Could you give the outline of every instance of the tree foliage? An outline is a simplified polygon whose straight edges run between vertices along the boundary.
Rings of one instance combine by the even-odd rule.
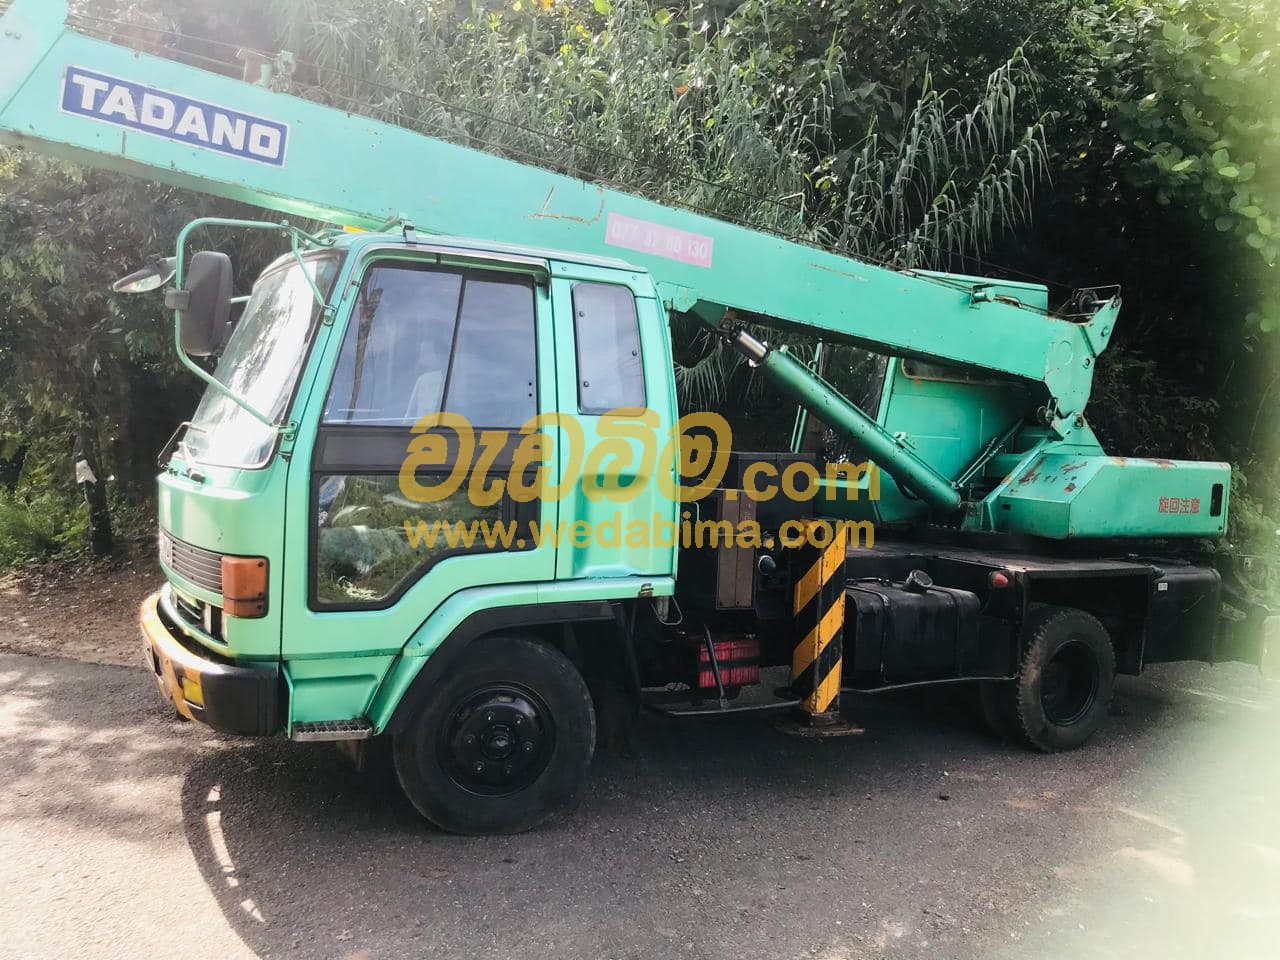
[[[201,210],[201,199],[110,173],[87,170],[20,151],[0,151],[0,372],[0,459],[12,461],[20,456],[26,499],[13,495],[20,476],[9,477],[10,491],[0,509],[15,545],[22,530],[46,531],[34,540],[48,549],[68,539],[49,535],[42,518],[23,517],[35,510],[50,512],[49,493],[61,490],[69,500],[76,487],[75,461],[84,460],[95,480],[80,484],[87,505],[87,523],[75,525],[98,553],[110,549],[113,535],[108,508],[108,485],[133,496],[150,487],[155,438],[171,428],[175,406],[154,406],[157,397],[174,393],[176,403],[190,403],[192,392],[172,376],[172,324],[153,298],[122,298],[109,293],[110,282],[136,268],[150,255],[167,253],[180,226]]]
[[[278,31],[306,55],[295,64],[293,90],[441,137],[548,166],[892,265],[943,267],[981,256],[996,235],[1026,221],[1034,188],[1047,175],[1047,154],[1031,66],[1016,46],[1006,51],[968,101],[934,83],[926,62],[914,62],[920,76],[889,98],[887,85],[857,75],[836,32],[806,31],[809,52],[797,63],[806,4],[752,0],[731,7],[699,2],[680,12],[638,0],[602,3],[516,2],[501,7],[435,2],[412,6],[388,0],[359,0],[321,16],[315,0],[291,0],[278,6]],[[677,331],[677,385],[689,406],[707,406],[738,398],[747,381],[737,356],[690,327]]]
[[[1127,182],[1148,192],[1160,206],[1175,206],[1193,212],[1216,233],[1205,241],[1225,248],[1254,302],[1246,313],[1247,325],[1266,334],[1280,330],[1280,301],[1275,264],[1280,253],[1280,119],[1280,47],[1276,6],[1262,0],[1166,0],[1158,4],[1089,9],[1084,20],[1101,37],[1099,78],[1121,146],[1109,159]]]
[[[1212,457],[1235,463],[1231,539],[1234,545],[1274,552],[1280,523],[1280,430],[1280,279],[1276,265],[1280,219],[1280,14],[1272,0],[1113,0],[1083,7],[1076,19],[1092,50],[1082,77],[1091,85],[1095,121],[1084,151],[1087,182],[1106,191],[1085,196],[1096,213],[1123,228],[1093,242],[1096,257],[1110,256],[1119,266],[1129,294],[1117,358],[1101,371],[1105,382],[1125,366],[1132,370],[1151,360],[1151,375],[1141,379],[1151,411],[1144,424],[1165,426],[1156,434],[1173,452],[1197,435],[1206,437]],[[1097,404],[1106,435],[1122,433],[1132,407],[1115,408]]]

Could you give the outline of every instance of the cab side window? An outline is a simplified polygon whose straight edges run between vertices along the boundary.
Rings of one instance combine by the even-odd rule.
[[[464,415],[474,427],[518,427],[536,413],[533,278],[499,272],[390,262],[374,266],[365,275],[342,348],[325,409],[326,424],[408,426],[427,414],[448,411]]]
[[[634,296],[628,288],[619,285],[583,282],[573,286],[573,308],[577,362],[579,411],[585,414],[600,414],[622,407],[644,407],[646,399],[637,312]]]

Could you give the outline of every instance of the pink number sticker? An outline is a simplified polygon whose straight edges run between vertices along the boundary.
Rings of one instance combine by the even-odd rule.
[[[710,237],[610,212],[607,218],[605,243],[611,245],[704,268],[711,268],[714,242]]]

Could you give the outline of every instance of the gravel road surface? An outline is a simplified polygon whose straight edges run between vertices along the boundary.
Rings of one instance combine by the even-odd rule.
[[[646,722],[637,758],[598,754],[587,794],[577,814],[528,835],[493,839],[452,838],[427,828],[384,780],[359,776],[331,746],[223,739],[170,718],[143,669],[0,653],[0,957],[86,957],[557,958],[826,958],[1273,958],[1280,955],[1280,694],[1253,669],[1237,665],[1156,667],[1140,680],[1124,679],[1108,725],[1094,744],[1072,755],[1036,756],[993,741],[981,731],[960,691],[853,700],[848,712],[868,728],[862,737],[816,742],[785,737],[763,718]]]

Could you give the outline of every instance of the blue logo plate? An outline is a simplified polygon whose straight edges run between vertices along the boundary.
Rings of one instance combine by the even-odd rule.
[[[63,111],[244,159],[282,168],[285,164],[289,128],[286,124],[74,66],[69,66],[65,72],[61,100]]]

